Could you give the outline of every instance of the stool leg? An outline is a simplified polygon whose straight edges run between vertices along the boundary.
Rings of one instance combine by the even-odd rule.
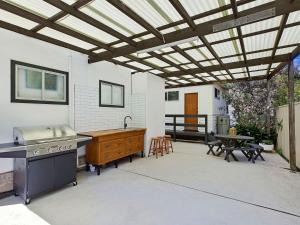
[[[155,143],[155,148],[156,160],[158,158],[159,144],[159,140],[156,140]]]
[[[173,154],[173,150],[172,141],[170,138],[169,142],[170,140],[170,146]]]
[[[150,148],[149,146],[148,158],[151,153],[153,144],[153,140],[151,138]]]

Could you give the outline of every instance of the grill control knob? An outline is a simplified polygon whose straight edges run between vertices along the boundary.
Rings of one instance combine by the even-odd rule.
[[[72,145],[70,145],[69,144],[68,149],[71,149],[72,147]]]
[[[63,150],[62,149],[62,146],[59,146],[59,151]]]
[[[36,149],[33,153],[33,155],[38,155],[39,153],[38,149],[37,151]]]

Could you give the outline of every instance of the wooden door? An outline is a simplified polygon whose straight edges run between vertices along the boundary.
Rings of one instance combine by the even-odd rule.
[[[198,93],[186,93],[185,96],[185,108],[184,113],[190,115],[197,115],[198,113]],[[198,123],[198,118],[185,118],[184,121],[185,123],[196,124]],[[198,127],[185,126],[185,130],[190,131],[198,131]]]

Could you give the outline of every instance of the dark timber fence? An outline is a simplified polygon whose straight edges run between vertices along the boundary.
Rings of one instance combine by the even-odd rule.
[[[166,114],[165,117],[168,118],[173,118],[172,121],[173,122],[166,122],[165,125],[168,126],[172,126],[172,132],[173,140],[176,141],[176,133],[178,132],[177,129],[178,125],[180,127],[191,127],[204,128],[204,133],[205,143],[207,143],[208,139],[208,115],[204,114],[191,115],[185,114]],[[196,123],[190,123],[178,122],[178,118],[198,118],[198,122]],[[199,123],[199,118],[203,118],[204,120],[204,125],[203,123]]]

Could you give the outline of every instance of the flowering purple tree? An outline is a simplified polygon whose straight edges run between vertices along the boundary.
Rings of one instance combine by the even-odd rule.
[[[241,82],[232,84],[228,84],[225,86],[226,90],[224,96],[228,104],[230,104],[234,109],[233,114],[238,124],[241,124],[245,126],[255,126],[260,129],[265,129],[266,127],[268,108],[269,106],[271,112],[273,112],[273,105],[268,106],[268,97],[267,80],[260,80],[262,81]],[[271,100],[274,95],[275,89],[275,85],[271,83],[269,92]],[[273,116],[273,113],[270,115]]]

